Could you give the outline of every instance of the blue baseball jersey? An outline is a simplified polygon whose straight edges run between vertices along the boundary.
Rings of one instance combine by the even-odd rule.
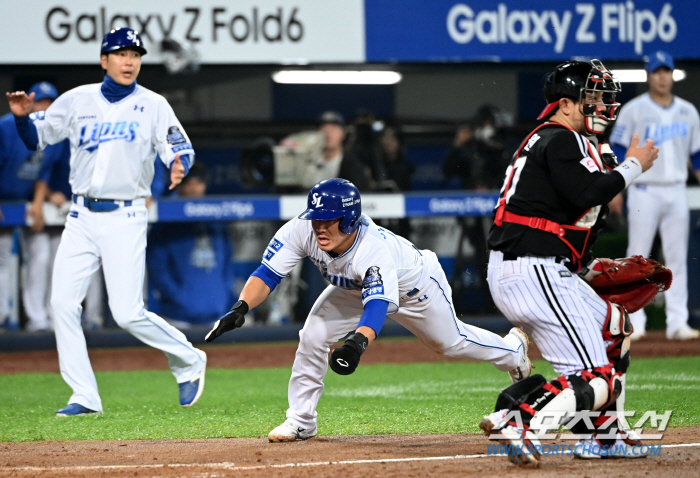
[[[27,148],[17,132],[14,117],[11,113],[0,118],[0,200],[32,201],[35,181],[41,178],[42,169],[45,163],[59,161],[66,158],[69,153],[65,144],[58,144],[47,148],[43,151],[32,151]]]
[[[610,141],[614,145],[627,149],[634,134],[638,134],[640,147],[650,138],[659,149],[659,156],[652,167],[637,178],[634,183],[666,184],[683,183],[687,180],[689,158],[700,151],[700,118],[696,109],[690,102],[674,96],[671,104],[666,107],[657,104],[647,92],[624,105],[616,122]]]

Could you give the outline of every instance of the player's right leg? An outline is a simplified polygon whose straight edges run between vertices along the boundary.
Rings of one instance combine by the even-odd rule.
[[[81,303],[85,296],[90,278],[99,266],[99,253],[95,245],[96,224],[95,215],[82,206],[73,205],[72,210],[78,213],[75,217],[69,216],[57,252],[53,269],[51,302],[61,375],[74,392],[67,403],[79,405],[90,411],[102,412],[102,405],[94,374],[90,363],[84,334],[80,323]],[[75,414],[72,409],[65,414]]]
[[[360,292],[346,290],[329,285],[321,294],[314,304],[300,334],[300,342],[296,353],[288,390],[289,407],[286,421],[271,431],[268,437],[271,442],[291,441],[314,437],[317,433],[317,415],[316,408],[324,389],[323,381],[328,371],[328,357],[330,346],[351,332],[355,331],[363,310]]]
[[[48,311],[46,305],[46,297],[50,282],[50,276],[46,273],[52,268],[48,265],[51,258],[50,236],[46,231],[34,232],[26,228],[23,231],[23,242],[26,260],[26,273],[23,283],[23,303],[28,320],[27,331],[41,331],[49,328]]]
[[[146,344],[162,351],[166,354],[170,369],[178,384],[180,406],[187,407],[193,405],[200,398],[204,385],[206,362],[206,354],[192,345],[183,333],[152,312],[145,310],[143,300],[143,286],[145,267],[145,258],[147,223],[147,211],[144,205],[135,205],[108,212],[99,213],[103,219],[101,223],[102,230],[98,243],[100,250],[110,309],[117,324]]]
[[[0,325],[3,325],[9,314],[9,301],[10,279],[10,260],[13,241],[13,228],[0,228]]]

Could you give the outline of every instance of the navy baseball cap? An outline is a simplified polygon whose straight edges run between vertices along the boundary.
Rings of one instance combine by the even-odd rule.
[[[28,95],[31,95],[31,93],[35,93],[34,101],[38,101],[43,99],[47,99],[55,100],[58,96],[58,92],[55,86],[48,82],[44,81],[39,83],[34,84],[29,90]]]
[[[335,124],[343,127],[346,125],[344,117],[339,113],[335,111],[326,111],[319,117],[318,121],[319,125],[328,124]]]
[[[673,58],[669,53],[662,51],[658,51],[651,55],[647,61],[645,68],[647,72],[651,73],[662,67],[666,67],[673,71],[674,69],[674,62]]]

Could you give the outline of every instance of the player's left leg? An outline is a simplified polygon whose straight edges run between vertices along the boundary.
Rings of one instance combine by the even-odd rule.
[[[328,370],[328,354],[332,345],[349,333],[355,330],[363,311],[361,295],[359,291],[346,290],[329,285],[316,300],[300,333],[300,342],[296,353],[288,390],[289,407],[287,411],[287,421],[270,432],[268,437],[270,441],[291,441],[315,436],[317,432],[317,414],[316,409],[324,389],[324,380]]]
[[[402,298],[399,311],[391,317],[409,330],[431,349],[451,357],[470,358],[488,361],[502,371],[510,371],[518,367],[526,353],[526,347],[516,335],[508,334],[503,338],[489,331],[463,323],[457,318],[452,305],[451,288],[439,263],[428,254],[424,254],[424,270],[418,292],[412,297]]]
[[[192,346],[183,333],[170,325],[162,318],[146,310],[143,301],[147,223],[147,211],[144,205],[133,205],[110,212],[100,213],[100,237],[98,243],[102,259],[102,263],[110,308],[116,323],[146,344],[164,352],[168,358],[170,368],[178,383],[182,385],[200,379],[203,387],[203,374],[206,364],[206,354]],[[181,398],[181,405],[186,406],[194,403],[183,403]]]
[[[659,231],[666,266],[673,272],[673,285],[664,293],[666,317],[666,333],[668,338],[691,338],[698,335],[688,328],[688,301],[687,262],[690,216],[684,184],[674,186],[667,186],[666,189],[673,190],[672,194],[668,194],[666,200],[668,209],[661,219]]]

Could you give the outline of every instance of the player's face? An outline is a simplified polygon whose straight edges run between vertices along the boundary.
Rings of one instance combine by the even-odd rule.
[[[337,149],[341,147],[345,136],[345,130],[342,126],[330,123],[328,123],[321,126],[320,130],[325,136],[326,142],[325,147],[329,149]]]
[[[673,71],[665,67],[661,67],[652,73],[648,73],[648,83],[651,91],[659,95],[670,95],[673,84]]]
[[[312,227],[316,237],[317,243],[320,249],[326,252],[332,252],[336,254],[341,254],[348,250],[352,244],[357,231],[350,234],[345,234],[340,231],[339,227],[341,219],[336,219],[328,221],[312,220]]]
[[[102,67],[110,78],[119,84],[126,86],[132,85],[136,79],[139,73],[141,65],[141,55],[137,50],[127,49],[118,50],[107,55],[101,55],[101,63]]]

